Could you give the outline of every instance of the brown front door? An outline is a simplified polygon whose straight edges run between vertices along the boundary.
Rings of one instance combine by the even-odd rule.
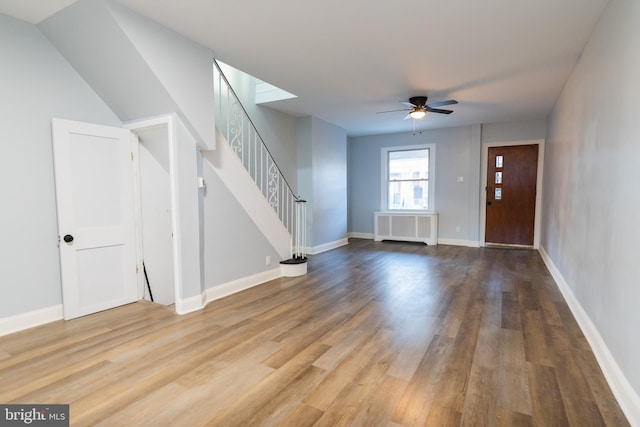
[[[485,243],[528,245],[534,245],[535,208],[537,175],[538,145],[529,145],[494,147],[489,147],[488,153],[485,239]]]

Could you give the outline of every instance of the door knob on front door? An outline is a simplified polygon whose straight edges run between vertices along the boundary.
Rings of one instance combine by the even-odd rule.
[[[487,201],[487,205],[491,205],[493,203],[491,201]]]
[[[72,235],[68,234],[64,236],[63,239],[65,242],[69,243],[73,242],[74,238]]]

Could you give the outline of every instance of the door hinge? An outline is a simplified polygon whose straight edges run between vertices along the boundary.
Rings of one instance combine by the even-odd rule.
[[[130,155],[132,162],[134,159],[134,155],[132,151],[130,154]]]
[[[136,263],[136,274],[140,273],[139,272],[139,267]]]

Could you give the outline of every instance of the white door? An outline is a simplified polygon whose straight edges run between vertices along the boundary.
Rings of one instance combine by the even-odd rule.
[[[58,119],[53,119],[52,125],[56,192],[64,315],[66,320],[133,302],[139,299],[137,279],[133,168],[132,135],[130,130]]]

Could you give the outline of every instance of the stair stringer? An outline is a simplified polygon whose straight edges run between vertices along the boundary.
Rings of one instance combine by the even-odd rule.
[[[242,164],[240,160],[230,146],[224,135],[216,128],[216,139],[217,143],[216,150],[202,151],[203,157],[211,166],[236,199],[283,260],[290,258],[292,253],[292,238],[290,234]]]

